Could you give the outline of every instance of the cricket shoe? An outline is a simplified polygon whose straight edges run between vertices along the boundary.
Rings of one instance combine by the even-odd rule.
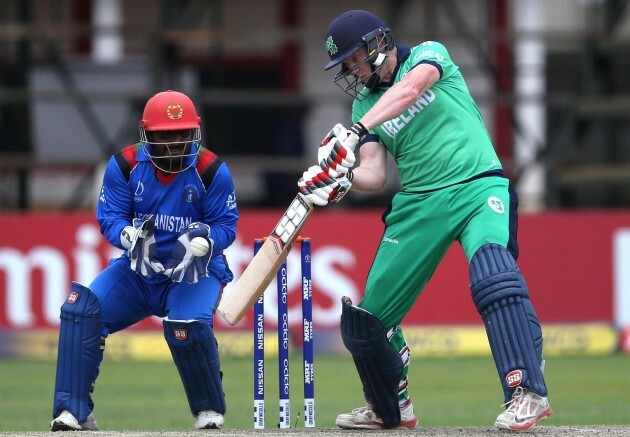
[[[541,396],[530,390],[517,387],[506,411],[500,414],[497,418],[494,425],[498,428],[517,431],[526,430],[536,425],[539,421],[544,420],[552,415],[552,411],[546,397]]]
[[[212,410],[203,410],[198,414],[197,419],[195,426],[196,429],[221,429],[224,424],[224,417],[223,415]]]
[[[390,427],[384,424],[380,416],[371,409],[373,408],[369,405],[352,410],[352,412],[339,415],[336,420],[336,425],[341,428],[346,429],[371,429],[375,430],[392,429],[415,429],[418,423],[418,419],[414,414],[411,399],[400,409],[401,417],[401,421],[399,425],[394,427]]]
[[[98,425],[92,412],[89,414],[85,422],[81,423],[67,410],[63,410],[58,417],[53,420],[50,425],[53,432],[58,431],[98,431]]]

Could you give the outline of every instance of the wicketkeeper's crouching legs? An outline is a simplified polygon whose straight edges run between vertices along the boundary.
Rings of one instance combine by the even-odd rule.
[[[222,374],[220,370],[220,361],[216,339],[210,324],[197,321],[163,320],[164,335],[168,344],[182,380],[192,415],[198,418],[195,428],[222,428],[226,407],[224,393],[222,387]]]
[[[103,357],[104,339],[101,335],[102,324],[99,300],[90,289],[73,281],[69,295],[61,308],[61,318],[53,410],[53,420],[51,427],[53,431],[62,430],[77,430],[88,429],[93,430],[97,428],[96,422],[91,414],[93,407],[91,396],[99,365]]]
[[[487,334],[508,407],[507,411],[499,416],[495,426],[517,430],[530,428],[538,421],[551,415],[551,410],[547,401],[547,389],[543,375],[542,347],[543,343],[542,332],[538,318],[530,301],[526,283],[513,257],[505,247],[495,244],[485,244],[475,253],[470,264],[470,281],[473,300],[484,321]]]

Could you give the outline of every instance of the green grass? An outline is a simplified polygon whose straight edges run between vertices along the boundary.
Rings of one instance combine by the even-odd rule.
[[[102,430],[161,430],[190,429],[193,423],[177,371],[171,362],[128,362],[105,360],[95,392],[97,418]],[[415,408],[423,427],[442,426],[491,426],[500,409],[502,395],[492,360],[489,356],[476,358],[412,358],[410,386]],[[546,376],[554,415],[546,424],[565,425],[630,424],[630,355],[616,355],[605,357],[552,357],[547,360]],[[0,431],[46,431],[51,414],[55,369],[55,362],[5,359],[0,362]],[[317,356],[315,363],[316,416],[317,428],[333,428],[336,415],[363,404],[360,386],[352,361],[348,356]],[[252,359],[223,359],[224,385],[228,407],[225,428],[252,428],[253,416],[252,407]],[[269,359],[266,374],[267,429],[277,425],[277,362]],[[292,422],[303,407],[301,364],[297,356],[291,362]],[[303,416],[297,426],[303,426]]]

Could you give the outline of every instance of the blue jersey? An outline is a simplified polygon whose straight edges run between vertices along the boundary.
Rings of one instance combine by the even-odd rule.
[[[200,146],[198,155],[188,157],[183,167],[191,166],[180,173],[165,175],[157,170],[143,150],[142,142],[128,147],[111,158],[106,169],[97,207],[97,217],[102,233],[111,244],[124,250],[119,237],[124,227],[131,225],[133,218],[143,219],[150,215],[155,215],[155,235],[157,246],[157,259],[164,264],[181,230],[193,222],[205,223],[211,227],[210,236],[214,242],[214,250],[209,270],[217,274],[219,279],[226,283],[233,278],[223,261],[222,253],[235,239],[237,222],[239,218],[233,180],[227,166],[214,153]]]

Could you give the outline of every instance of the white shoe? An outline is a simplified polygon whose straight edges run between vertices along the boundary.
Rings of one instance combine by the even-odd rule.
[[[546,397],[541,396],[530,390],[517,387],[506,411],[500,414],[497,418],[494,424],[497,428],[513,430],[519,431],[528,429],[534,426],[538,422],[546,419],[552,415],[552,411]]]
[[[204,410],[199,413],[195,425],[195,429],[221,429],[224,424],[224,417],[223,415],[212,410]]]
[[[53,420],[50,425],[52,431],[78,431],[85,430],[94,431],[98,430],[98,425],[92,412],[88,416],[86,422],[80,423],[78,421],[68,410],[63,410],[58,417]]]
[[[336,420],[336,425],[345,429],[373,429],[377,430],[386,429],[416,429],[418,422],[418,418],[414,415],[413,408],[410,399],[407,404],[401,408],[401,421],[399,425],[395,427],[389,427],[383,423],[382,419],[372,409],[369,405],[352,410],[352,412],[339,415]]]

